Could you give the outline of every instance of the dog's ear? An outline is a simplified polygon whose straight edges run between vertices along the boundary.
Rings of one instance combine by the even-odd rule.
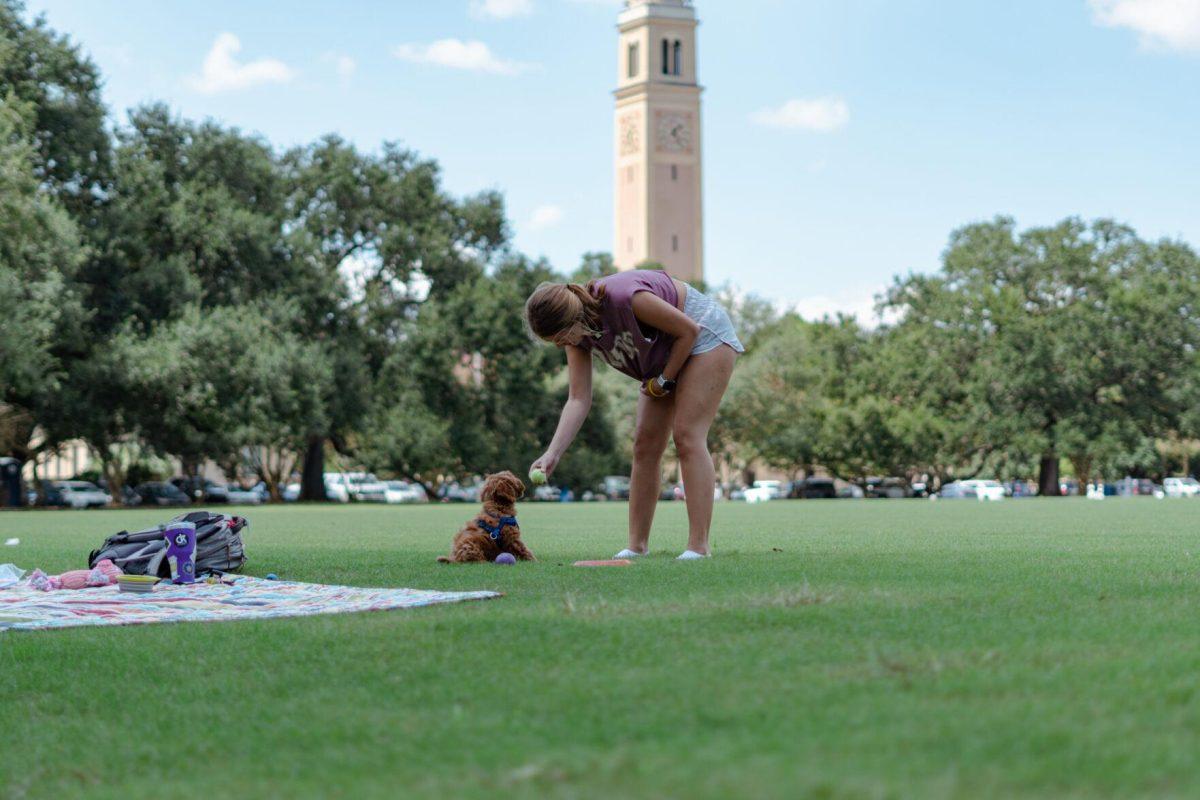
[[[514,502],[525,494],[526,488],[522,480],[510,471],[501,473],[505,480],[508,492]]]

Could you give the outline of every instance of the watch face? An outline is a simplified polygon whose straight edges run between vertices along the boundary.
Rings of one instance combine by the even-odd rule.
[[[638,115],[634,114],[628,114],[620,118],[619,143],[621,156],[636,154],[641,148],[641,138]]]
[[[693,133],[692,114],[685,112],[668,112],[660,111],[657,115],[656,123],[657,145],[660,151],[676,153],[692,153],[693,139]]]

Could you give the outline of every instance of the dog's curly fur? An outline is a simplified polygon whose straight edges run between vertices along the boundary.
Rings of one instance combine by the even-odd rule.
[[[478,523],[482,518],[491,526],[497,525],[502,517],[515,515],[515,502],[525,491],[525,484],[509,470],[487,476],[481,491],[482,513],[468,522],[454,537],[450,556],[440,556],[437,561],[445,563],[458,563],[492,561],[501,553],[511,553],[517,560],[536,561],[535,557],[520,539],[519,526],[507,525],[501,530],[499,540],[494,540]]]

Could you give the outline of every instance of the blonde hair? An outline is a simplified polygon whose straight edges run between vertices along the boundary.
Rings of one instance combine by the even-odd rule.
[[[602,330],[601,313],[601,303],[605,295],[604,287],[593,281],[587,285],[544,283],[537,287],[528,299],[525,308],[525,318],[531,333],[541,339],[549,341],[578,325],[582,325],[588,332],[597,333]]]

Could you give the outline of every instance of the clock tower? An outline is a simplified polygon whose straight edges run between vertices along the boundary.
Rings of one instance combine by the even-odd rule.
[[[690,0],[627,0],[618,18],[619,42],[619,68],[615,118],[615,221],[614,262],[619,269],[630,269],[648,261],[663,264],[671,275],[687,282],[704,279],[703,253],[700,112],[700,88],[697,81],[696,14]]]

